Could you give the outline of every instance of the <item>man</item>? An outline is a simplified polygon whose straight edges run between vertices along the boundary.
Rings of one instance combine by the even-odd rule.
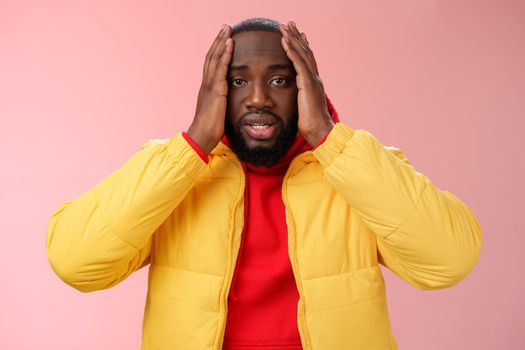
[[[378,263],[382,264],[418,289],[446,288],[459,282],[474,268],[481,245],[481,229],[469,207],[453,195],[434,186],[428,178],[414,169],[400,148],[383,146],[372,134],[341,123],[331,102],[326,96],[308,40],[291,20],[287,25],[259,17],[222,28],[206,56],[195,116],[188,131],[163,140],[150,140],[129,161],[78,198],[64,203],[51,217],[47,234],[47,253],[53,269],[67,283],[84,292],[112,287],[140,267],[150,264],[148,290],[143,328],[143,349],[397,349],[389,321],[384,282]]]

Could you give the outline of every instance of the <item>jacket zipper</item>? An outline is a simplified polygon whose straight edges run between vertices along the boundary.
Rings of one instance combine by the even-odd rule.
[[[246,178],[244,166],[241,164],[242,171],[241,178],[241,185],[240,198],[238,198],[235,204],[235,210],[231,220],[231,236],[229,237],[227,255],[227,262],[225,278],[225,283],[223,286],[222,293],[220,296],[220,315],[218,329],[220,330],[215,342],[214,349],[217,350],[221,350],[223,345],[226,323],[228,303],[228,296],[232,281],[234,264],[233,261],[233,240],[235,228],[235,212],[239,206],[240,201],[244,197],[246,182]],[[243,222],[243,231],[245,226]]]
[[[223,287],[223,291],[220,297],[220,316],[218,328],[221,330],[216,340],[214,350],[221,350],[223,344],[226,324],[227,312],[227,299],[231,285],[232,280],[233,260],[233,231],[235,228],[235,214],[232,217],[232,234],[229,238],[229,242],[227,256],[227,263],[225,279],[225,284]],[[293,273],[300,299],[298,307],[298,326],[301,338],[306,350],[311,350],[311,341],[306,324],[305,315],[305,311],[302,284],[299,275],[296,258],[296,240],[295,233],[290,233],[292,230],[292,225],[288,225],[288,229],[289,235],[292,234],[294,246],[293,249],[294,252],[292,257],[289,250],[289,255]],[[306,151],[294,157],[290,163],[284,176],[281,187],[282,198],[284,203],[287,220],[291,222],[288,218],[288,209],[287,196],[285,184],[289,176],[290,170],[293,164],[298,158],[306,153]],[[245,170],[241,163],[242,170],[241,181],[241,192],[242,196],[236,201],[235,208],[239,207],[239,202],[243,197],[245,192],[246,180]]]
[[[311,339],[307,328],[305,314],[304,296],[300,277],[298,269],[297,259],[296,238],[295,233],[293,230],[293,223],[291,217],[288,212],[287,192],[285,184],[288,180],[289,174],[295,160],[307,152],[304,152],[294,157],[289,166],[282,181],[282,198],[284,203],[287,223],[289,222],[288,229],[288,233],[293,239],[293,245],[292,250],[289,247],[289,255],[295,280],[300,299],[298,307],[298,324],[299,330],[304,346],[305,350],[311,350]],[[293,257],[290,252],[293,251]]]

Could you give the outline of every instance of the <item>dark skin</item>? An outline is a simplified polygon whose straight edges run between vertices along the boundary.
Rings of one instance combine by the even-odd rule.
[[[297,98],[296,73],[292,63],[285,54],[280,41],[281,33],[257,31],[239,32],[233,36],[234,46],[234,53],[229,67],[228,76],[229,83],[227,117],[233,125],[240,123],[244,125],[259,121],[274,122],[273,118],[279,118],[288,123],[297,111]],[[268,137],[252,137],[247,128],[241,129],[242,135],[248,147],[271,147],[275,144],[277,131]],[[275,124],[275,129],[279,126]]]
[[[292,20],[285,24],[281,24],[280,33],[257,31],[238,33],[232,37],[232,27],[226,24],[216,38],[206,56],[203,72],[203,79],[199,93],[195,117],[187,133],[208,155],[224,135],[224,123],[226,116],[235,124],[240,121],[246,124],[242,131],[242,136],[249,147],[271,147],[275,141],[275,132],[269,129],[263,132],[253,124],[261,124],[276,128],[275,117],[287,122],[297,110],[299,114],[298,123],[298,131],[312,147],[316,146],[324,136],[330,132],[334,125],[330,117],[323,86],[312,51],[309,47],[305,34],[300,32]]]

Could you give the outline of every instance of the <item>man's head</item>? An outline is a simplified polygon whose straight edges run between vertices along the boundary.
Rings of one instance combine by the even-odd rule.
[[[241,160],[257,166],[271,166],[278,162],[287,152],[295,141],[298,117],[297,106],[297,98],[296,73],[292,63],[287,56],[281,44],[281,35],[278,21],[262,18],[252,18],[234,25],[232,37],[234,43],[232,59],[229,66],[228,75],[229,88],[228,93],[228,103],[225,124],[225,131],[232,148]]]

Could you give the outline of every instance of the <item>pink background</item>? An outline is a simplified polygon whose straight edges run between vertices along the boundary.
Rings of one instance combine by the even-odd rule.
[[[258,5],[248,1],[212,1],[205,3],[165,1],[42,1],[0,0],[0,180],[1,246],[0,349],[138,349],[146,289],[146,268],[112,289],[83,295],[61,282],[51,269],[45,256],[45,235],[48,218],[61,203],[77,196],[124,163],[149,138],[164,138],[186,129],[193,117],[205,53],[223,22],[234,23],[251,16],[268,16],[283,21],[293,18],[307,34],[315,54],[324,83],[344,122],[355,128],[365,128],[386,144],[401,147],[418,170],[428,176],[436,185],[457,195],[472,208],[483,228],[483,247],[478,266],[461,284],[446,290],[420,292],[386,270],[391,320],[400,349],[516,349],[525,347],[524,271],[520,268],[525,241],[523,225],[524,196],[525,100],[525,3],[521,1],[442,0],[366,1],[265,1]]]

